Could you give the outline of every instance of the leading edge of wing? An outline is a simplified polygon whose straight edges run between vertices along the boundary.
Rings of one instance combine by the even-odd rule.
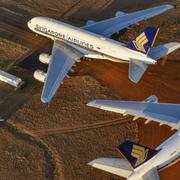
[[[150,120],[158,122],[161,124],[165,124],[173,128],[178,129],[179,129],[180,115],[180,106],[179,104],[161,103],[141,102],[129,101],[107,100],[95,100],[90,102],[86,105],[93,107],[94,107],[105,110],[118,113],[125,115],[131,115],[137,117],[141,117]]]
[[[53,46],[51,60],[48,69],[47,75],[43,89],[41,97],[41,101],[44,103],[49,103],[59,87],[62,82],[67,75],[67,74],[75,63],[77,59],[79,59],[80,58],[82,54],[72,47],[67,44],[58,41],[54,41],[54,45]]]
[[[175,6],[171,5],[163,5],[159,6],[147,9],[129,13],[123,16],[119,16],[108,19],[82,27],[82,29],[84,29],[94,33],[108,37],[109,37],[113,34],[116,33],[121,30],[130,26],[131,25],[136,24],[141,21],[144,20],[146,20],[150,18],[160,14],[171,9],[175,8]]]

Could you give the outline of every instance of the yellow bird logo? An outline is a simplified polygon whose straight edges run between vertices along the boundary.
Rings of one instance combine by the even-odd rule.
[[[147,156],[149,151],[150,150],[143,147],[137,145],[133,145],[131,156],[137,159],[135,166],[137,166],[144,162],[147,158]]]
[[[138,49],[139,51],[146,52],[145,48],[144,47],[144,46],[148,41],[148,40],[145,33],[144,32],[138,36],[133,42],[133,43],[137,50]]]

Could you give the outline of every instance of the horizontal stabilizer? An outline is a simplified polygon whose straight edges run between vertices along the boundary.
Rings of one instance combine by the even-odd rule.
[[[134,169],[136,168],[150,159],[158,153],[158,151],[156,150],[154,150],[150,148],[137,144],[130,141],[125,141],[125,142],[121,144],[117,147],[122,154],[130,163]]]
[[[157,60],[165,56],[178,49],[179,47],[180,49],[180,43],[178,42],[173,42],[169,43],[155,47],[151,49],[150,50],[148,56],[156,60]]]
[[[130,61],[129,66],[129,76],[130,80],[134,82],[134,83],[138,83],[147,69],[148,68],[148,64],[143,63],[145,62],[135,60],[131,60],[133,61]]]
[[[127,46],[128,48],[133,50],[136,51],[146,54],[148,54],[148,53],[150,49],[153,45],[156,39],[157,35],[159,31],[160,30],[154,27],[147,27],[143,32],[132,41],[129,42]]]
[[[94,160],[87,164],[98,169],[104,170],[105,171],[122,177],[127,178],[131,175],[132,171],[131,167],[129,165],[128,161],[124,159],[116,158],[99,158]]]

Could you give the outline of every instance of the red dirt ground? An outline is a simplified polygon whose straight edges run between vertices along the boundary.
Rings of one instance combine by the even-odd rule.
[[[170,59],[163,67],[160,62],[158,65],[150,67],[148,71],[144,76],[140,83],[136,85],[131,82],[128,78],[127,74],[128,70],[128,64],[124,64],[108,63],[110,62],[103,63],[99,61],[83,62],[77,69],[78,74],[87,74],[92,76],[104,85],[111,88],[115,94],[123,99],[132,100],[143,100],[149,96],[153,94],[157,95],[161,102],[165,102],[180,103],[180,76],[179,72],[180,66],[180,60],[174,61],[170,57]],[[148,146],[155,147],[162,142],[175,131],[171,132],[169,128],[165,126],[159,127],[160,126],[156,123],[151,122],[151,123],[145,126],[143,120],[138,122],[140,143]],[[160,173],[162,179],[167,179],[180,180],[180,174],[178,170],[180,167],[180,162],[165,170]],[[175,53],[178,55],[178,51]]]
[[[155,1],[151,0],[146,1],[136,0],[131,6],[132,0],[120,1],[119,0],[109,1],[101,0],[103,1],[87,0],[79,3],[76,1],[77,5],[74,9],[74,1],[69,0],[63,3],[57,3],[60,1],[54,1],[54,3],[39,0],[35,2],[31,0],[27,1],[23,1],[1,0],[0,4],[1,6],[0,18],[1,34],[9,39],[17,41],[33,49],[41,48],[46,42],[44,38],[32,36],[32,32],[27,32],[26,22],[32,17],[39,15],[54,17],[58,19],[69,21],[76,24],[84,24],[87,19],[102,19],[110,17],[118,10],[124,10],[128,12],[139,9],[150,7],[157,5],[164,4],[164,0],[159,0]],[[107,62],[95,61],[83,61],[76,69],[76,75],[90,75],[99,81],[102,85],[106,86],[114,92],[114,97],[131,100],[142,100],[155,93],[159,98],[161,102],[167,102],[180,103],[180,76],[179,72],[180,66],[180,51],[174,52],[166,64],[162,66],[160,61],[159,65],[151,66],[144,76],[141,82],[136,85],[129,81],[128,76],[128,64],[119,64]],[[87,160],[86,158],[92,159],[98,156],[109,155],[116,155],[116,153],[112,154],[112,150],[117,145],[119,136],[118,132],[126,126],[115,126],[116,130],[107,128],[107,131],[93,130],[89,132],[72,135],[72,139],[67,136],[57,136],[57,142],[53,142],[53,138],[48,137],[49,142],[55,145],[52,147],[60,150],[60,156],[65,155],[63,156],[69,160],[64,163],[68,166],[73,166],[66,151],[66,148],[73,158],[81,162]],[[154,25],[161,28],[157,43],[163,43],[173,41],[180,41],[180,33],[179,35],[180,21],[179,0],[170,0],[165,3],[178,4],[177,9],[157,17],[147,22],[142,23],[142,25],[131,34],[131,30],[128,36],[132,38],[135,34],[145,26]],[[155,147],[172,134],[169,128],[165,126],[160,127],[155,123],[144,125],[143,120],[138,121],[140,143],[148,146]],[[94,175],[88,179],[113,179],[109,174],[91,168],[84,164],[85,170],[84,172],[82,166],[79,172],[77,166],[72,172],[72,176],[68,173],[68,167],[65,171],[68,177],[76,176],[76,172],[78,177],[87,177],[83,174]],[[161,180],[179,180],[180,176],[179,167],[180,169],[180,162],[160,172]],[[98,152],[96,145],[98,142],[98,138],[93,144],[95,148],[92,147],[91,141],[96,138],[95,134],[98,134],[99,140],[102,132],[103,136],[101,144],[103,148]],[[30,126],[37,125],[41,126],[41,123],[45,123],[43,118],[38,122],[32,121],[29,117],[28,122]],[[69,147],[71,142],[75,148],[75,154]],[[58,110],[58,101],[57,99],[53,106]],[[39,101],[35,101],[37,106],[43,108]],[[86,155],[84,158],[81,152],[86,149]],[[108,141],[107,146],[103,142],[107,142],[106,135],[108,136]],[[88,146],[86,146],[87,137],[89,137]],[[80,148],[81,142],[83,142],[83,147]],[[95,113],[97,111],[91,111],[91,113]],[[89,148],[93,152],[88,152]],[[52,119],[46,119],[47,122]],[[79,146],[76,147],[76,141]],[[36,111],[32,106],[32,110]],[[20,116],[20,120],[24,119]],[[110,137],[112,133],[114,136]],[[38,95],[40,96],[40,91]]]

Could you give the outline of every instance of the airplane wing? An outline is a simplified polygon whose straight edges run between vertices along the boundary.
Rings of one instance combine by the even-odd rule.
[[[152,169],[145,174],[143,175],[142,179],[145,180],[160,180],[159,174],[158,173],[157,168],[154,168]]]
[[[165,124],[169,126],[173,129],[179,129],[180,125],[180,104],[160,103],[155,102],[151,101],[151,97],[149,97],[147,102],[146,100],[142,102],[130,101],[107,100],[96,100],[92,101],[87,104],[89,106],[94,107],[105,110],[118,113],[125,115],[130,115],[135,116],[134,119],[135,120],[141,117],[146,119],[148,120],[144,123],[147,123],[152,120],[157,122],[161,124]]]
[[[82,53],[76,49],[69,45],[62,42],[56,41],[54,41],[54,45],[53,46],[51,60],[48,69],[47,75],[43,89],[42,95],[41,98],[42,102],[47,103],[49,103],[56,92],[58,88],[64,79],[67,75],[67,74],[71,69],[72,67],[81,56],[82,58]]]
[[[157,7],[151,8],[144,10],[139,11],[130,13],[118,13],[117,12],[116,17],[105,20],[99,22],[95,22],[91,24],[87,25],[83,27],[82,28],[91,32],[108,37],[109,37],[113,34],[118,32],[123,29],[135,24],[136,24],[141,21],[146,20],[150,18],[160,14],[168,10],[175,8],[175,6],[169,5],[163,5]]]
[[[132,169],[129,164],[127,160],[126,159],[114,158],[109,158],[103,157],[105,158],[98,158],[88,163],[88,165],[90,165],[95,168],[100,169],[113,174],[124,177],[124,178],[128,178],[131,174],[133,172]]]

